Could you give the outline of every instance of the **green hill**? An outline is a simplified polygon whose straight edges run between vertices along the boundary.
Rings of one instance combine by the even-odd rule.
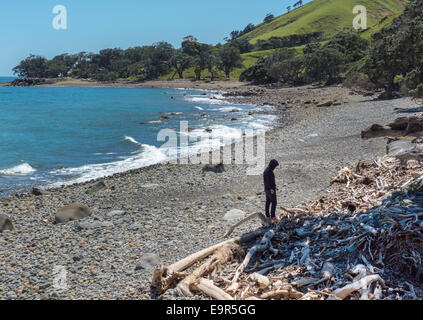
[[[367,8],[368,16],[368,31],[363,33],[363,37],[370,37],[371,34],[379,30],[383,26],[389,24],[394,18],[402,13],[405,5],[405,0],[313,0],[313,1],[299,8],[278,17],[270,23],[263,23],[257,26],[253,31],[242,36],[242,38],[247,38],[250,42],[254,44],[259,40],[266,40],[272,37],[282,37],[294,34],[305,34],[315,32],[322,32],[325,38],[326,38],[346,29],[352,29],[352,23],[354,18],[353,9],[356,5],[362,5]]]

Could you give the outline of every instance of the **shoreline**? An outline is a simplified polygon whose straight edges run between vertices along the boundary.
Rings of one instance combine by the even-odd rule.
[[[159,165],[166,165],[176,160],[174,159],[167,159],[150,164],[109,174],[90,179],[82,180],[77,177],[72,178],[68,180],[63,180],[42,184],[38,183],[25,185],[16,190],[11,189],[2,194],[2,190],[0,188],[0,199],[10,198],[16,195],[20,197],[31,194],[32,189],[35,188],[44,192],[49,192],[58,190],[64,187],[82,185],[93,183],[101,181],[105,178],[110,178],[152,166]],[[279,127],[281,122],[286,123],[287,114],[281,114],[274,111],[275,106],[266,105],[267,109],[262,109],[257,104],[244,101],[238,97],[229,96],[222,98],[211,98],[221,100],[225,102],[216,106],[226,106],[235,108],[238,105],[248,106],[252,108],[259,108],[251,111],[253,114],[262,115],[275,116],[275,120],[269,120],[269,124],[271,124],[271,128],[266,128],[266,131],[274,130]],[[162,87],[163,82],[156,83],[154,80],[152,86],[149,82],[140,88],[150,88],[172,89],[191,90],[201,92],[206,92],[208,91],[221,94],[225,94],[229,92],[216,89],[190,88],[182,88],[178,85],[175,85],[174,88]],[[232,143],[228,145],[221,145],[220,149],[232,148],[240,139],[232,139]],[[217,149],[216,148],[196,154],[199,156],[209,154]],[[187,156],[185,155],[177,159],[178,163],[186,161]],[[33,87],[56,87],[53,85],[37,85]],[[100,163],[93,165],[107,165],[116,161]],[[200,165],[216,165],[211,163],[203,163]],[[232,83],[235,87],[239,88],[237,83]],[[16,168],[14,167],[3,170],[10,170]],[[254,132],[259,135],[259,129]],[[213,137],[211,132],[209,138]],[[99,87],[109,87],[108,85]],[[124,85],[122,87],[127,87],[132,87]],[[161,148],[158,147],[151,145],[155,148]],[[59,163],[57,167],[61,168]],[[206,127],[198,129],[206,129]]]
[[[189,79],[161,80],[154,80],[142,82],[126,81],[114,81],[110,82],[90,81],[85,81],[78,79],[68,79],[70,80],[56,81],[53,83],[34,85],[32,87],[102,87],[125,88],[148,88],[179,89],[181,88],[194,90],[198,89],[203,90],[232,90],[244,87],[248,88],[255,85],[250,85],[244,82],[228,80],[217,80],[212,82],[202,80],[198,81]],[[0,83],[0,86],[9,86],[11,83]]]
[[[203,173],[200,165],[159,164],[103,178],[104,186],[98,187],[95,181],[63,187],[36,197],[30,194],[0,200],[0,210],[12,218],[16,230],[0,234],[4,261],[0,276],[4,280],[0,285],[0,299],[156,299],[149,290],[153,268],[140,263],[152,253],[162,265],[170,264],[192,253],[216,243],[232,223],[223,220],[223,216],[232,209],[241,210],[247,215],[264,209],[264,199],[261,176],[246,176],[244,165],[229,165],[223,173]],[[279,204],[291,208],[304,201],[316,199],[320,195],[330,191],[330,180],[342,167],[355,165],[358,160],[370,159],[385,154],[386,143],[384,138],[362,141],[359,133],[373,123],[385,123],[399,116],[395,108],[411,109],[417,106],[408,98],[386,101],[371,101],[364,97],[350,94],[350,90],[339,87],[317,87],[305,86],[296,88],[257,88],[257,95],[230,98],[236,101],[275,106],[275,113],[290,114],[290,123],[270,131],[266,136],[266,162],[273,158],[277,158],[281,166],[275,172],[279,190]],[[69,203],[83,203],[92,210],[92,217],[63,224],[52,224],[57,209]],[[68,272],[68,290],[57,290],[52,287],[54,265],[64,266]],[[340,100],[342,105],[318,108],[311,100]],[[257,229],[258,223],[252,220],[235,231],[234,236]],[[170,289],[162,298],[167,299],[178,299]],[[192,299],[204,299],[200,295]]]

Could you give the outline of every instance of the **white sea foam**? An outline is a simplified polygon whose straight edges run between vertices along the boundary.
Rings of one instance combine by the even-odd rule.
[[[0,175],[8,175],[12,176],[13,175],[28,175],[37,171],[33,168],[27,163],[23,163],[23,164],[7,169],[0,170]]]
[[[223,95],[223,92],[214,92],[204,95],[189,95],[185,96],[185,100],[192,102],[195,102],[203,104],[216,105],[225,105],[230,104],[225,98]]]
[[[236,126],[242,124],[241,126],[235,127],[231,127],[220,124],[207,126],[212,132],[206,132],[205,127],[196,129],[185,134],[189,136],[190,145],[181,150],[180,147],[165,149],[141,143],[131,136],[124,136],[125,140],[138,146],[139,150],[135,151],[133,155],[129,157],[123,157],[117,161],[109,163],[87,165],[76,168],[67,168],[50,172],[59,176],[67,176],[76,177],[69,181],[59,181],[50,186],[55,187],[66,184],[80,183],[147,166],[175,159],[176,156],[185,157],[202,152],[207,152],[237,141],[243,138],[244,129],[252,129],[255,133],[272,128],[274,121],[278,117],[270,115],[248,115],[241,116],[248,110],[252,110],[255,106],[251,105],[252,109],[232,104],[226,101],[223,95],[215,92],[208,92],[208,95],[187,95],[184,99],[211,105],[231,105],[210,109],[215,111],[228,112],[238,108],[241,114],[236,114],[240,121],[232,124]],[[269,106],[256,107],[259,110],[268,110]],[[194,106],[199,110],[205,110],[207,107]],[[162,121],[150,121],[150,123],[159,123]]]
[[[133,138],[129,136],[125,136],[125,140],[126,140],[135,144],[140,145],[141,145],[140,143]]]
[[[238,106],[235,106],[233,105],[229,107],[224,107],[212,109],[214,111],[227,112],[231,112],[235,110],[238,110],[240,113],[242,110],[243,109]]]
[[[114,174],[128,171],[162,162],[168,159],[167,157],[160,149],[150,145],[140,144],[140,151],[135,155],[122,160],[108,163],[87,165],[75,168],[66,168],[52,171],[49,173],[57,175],[73,176],[77,177],[69,181],[57,181],[48,187],[58,187],[62,185],[67,185],[75,183],[82,183],[87,181],[109,176]],[[137,143],[135,139],[131,138]]]

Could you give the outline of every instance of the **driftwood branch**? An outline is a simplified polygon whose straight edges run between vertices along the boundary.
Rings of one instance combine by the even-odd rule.
[[[333,292],[333,296],[337,298],[342,300],[346,298],[351,294],[356,291],[363,289],[367,289],[373,282],[378,282],[384,286],[384,282],[380,276],[376,274],[375,275],[371,275],[364,277],[359,280],[354,282],[339,289]],[[334,298],[329,296],[328,300],[333,300]]]
[[[262,213],[258,212],[257,212],[243,219],[234,225],[230,227],[230,228],[227,232],[222,238],[225,238],[232,234],[235,229],[245,223],[255,218],[256,216],[259,217],[263,224],[266,225],[267,223],[266,219]]]
[[[180,295],[187,297],[192,296],[192,291],[193,287],[200,277],[204,277],[217,271],[223,265],[233,259],[234,255],[241,252],[243,250],[237,244],[233,243],[229,243],[222,246],[215,250],[212,256],[203,264],[188,276],[179,283],[176,288],[176,292]]]
[[[226,245],[235,244],[241,244],[245,242],[248,242],[262,235],[266,232],[266,229],[260,229],[225,241],[202,250],[191,255],[167,267],[160,264],[157,266],[153,274],[151,287],[159,293],[166,291],[173,283],[177,282],[186,277],[187,275],[180,273],[196,263],[213,254],[218,249]]]
[[[224,291],[218,287],[215,286],[211,280],[207,280],[203,278],[199,280],[197,284],[195,284],[195,290],[199,291],[205,294],[206,295],[211,297],[217,300],[234,300],[233,297],[228,294]]]

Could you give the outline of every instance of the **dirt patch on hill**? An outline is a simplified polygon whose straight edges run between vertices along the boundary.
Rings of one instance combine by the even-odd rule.
[[[381,9],[383,10],[379,10],[379,13],[383,16],[385,17],[393,15],[393,12],[387,9]]]

